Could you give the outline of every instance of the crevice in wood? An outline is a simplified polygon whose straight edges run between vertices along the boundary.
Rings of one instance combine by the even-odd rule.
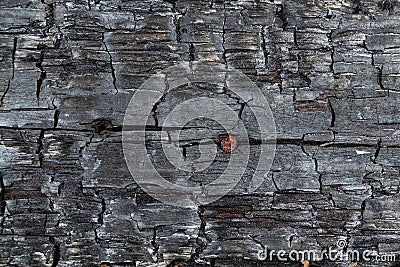
[[[17,37],[14,37],[12,52],[11,51],[12,55],[11,57],[12,61],[12,73],[11,77],[8,81],[7,83],[7,87],[3,94],[2,95],[0,99],[0,108],[3,104],[3,102],[6,95],[9,91],[11,85],[11,81],[14,79],[15,75],[15,59],[16,51],[17,47],[18,39]]]
[[[43,30],[42,33],[43,37],[47,37],[50,30],[54,25],[54,5],[55,4],[51,3],[46,4],[44,0],[41,0],[42,3],[46,5],[45,12],[46,10],[46,26]]]
[[[388,11],[389,15],[394,11],[394,5],[392,1],[393,0],[383,0],[381,4],[381,10],[384,11]]]
[[[162,130],[162,127],[159,126],[158,116],[157,111],[158,105],[159,105],[161,101],[157,103],[153,106],[153,107],[151,111],[152,116],[154,120],[154,125],[155,123],[154,129],[158,129]]]
[[[335,48],[333,44],[332,37],[333,30],[332,32],[332,30],[327,33],[328,41],[331,51],[330,55],[331,59],[331,64],[329,66],[330,71],[334,74],[334,58]]]
[[[300,146],[302,151],[306,156],[310,156],[310,154],[306,152],[306,151],[303,145]]]
[[[331,118],[330,127],[331,129],[335,127],[336,118],[336,114],[334,109],[330,98],[328,98],[328,104],[331,114]]]
[[[186,160],[187,156],[187,145],[183,146],[181,146],[182,150],[182,155]]]
[[[154,227],[153,230],[153,234],[151,243],[152,247],[152,254],[153,260],[154,262],[158,262],[159,258],[159,245],[157,243],[157,227]]]
[[[190,43],[189,48],[189,60],[190,62],[195,61],[195,48],[193,44],[194,43]]]
[[[54,121],[53,128],[57,128],[59,120],[60,110],[56,109],[54,113]]]
[[[260,44],[261,50],[263,54],[264,60],[264,68],[267,68],[268,64],[268,52],[266,46],[266,40],[265,31],[264,27],[260,27],[260,31],[259,36],[260,34],[259,40],[260,38]]]
[[[361,221],[364,222],[365,222],[364,217],[365,217],[364,215],[366,208],[366,201],[368,200],[364,200],[363,202],[362,200],[361,207]]]
[[[104,198],[101,198],[101,211],[98,215],[98,223],[101,225],[105,224],[104,223],[104,215],[106,211],[106,203]]]
[[[377,72],[377,83],[382,91],[387,91],[387,97],[389,94],[389,90],[385,88],[385,87],[383,83],[383,76],[382,65],[379,65],[381,66],[375,64],[375,56],[374,51],[372,51],[371,56],[371,64],[376,68]]]
[[[92,133],[89,138],[89,139],[85,144],[84,146],[80,147],[79,152],[79,157],[82,158],[83,158],[83,154],[84,150],[90,146],[95,135],[95,133],[93,130]]]
[[[314,170],[318,175],[319,189],[322,194],[323,191],[322,177],[322,173],[320,173],[318,166],[318,160],[313,156],[312,158],[314,162],[315,167]]]
[[[93,228],[94,234],[94,238],[96,243],[100,243],[101,241],[100,237],[99,239],[97,228],[95,228],[94,230]]]
[[[173,23],[175,27],[176,42],[179,43],[183,42],[182,41],[182,32],[181,32],[182,30],[180,25],[179,16],[178,14],[174,14],[173,19]]]
[[[376,146],[376,150],[373,157],[371,157],[371,161],[375,164],[377,164],[376,159],[378,158],[382,145],[382,140],[380,139],[377,144]]]
[[[14,37],[12,52],[12,75],[11,80],[13,80],[15,75],[15,59],[17,47],[18,39],[17,37]]]
[[[283,3],[275,5],[277,6],[276,13],[277,17],[281,20],[282,24],[282,28],[284,32],[285,31],[288,24],[287,16],[286,13],[284,5],[284,3]]]
[[[113,81],[113,86],[117,93],[118,93],[117,83],[116,72],[113,62],[113,59],[111,53],[105,40],[105,34],[103,31],[102,36],[102,43],[104,44],[105,48],[106,51],[109,57],[109,61],[111,69],[111,73]]]
[[[6,90],[5,90],[0,99],[0,108],[3,104],[4,98],[8,92],[10,88],[11,83],[11,79],[8,80],[8,81]]]
[[[53,243],[53,254],[52,263],[51,267],[57,267],[61,258],[60,244],[58,242],[53,236],[50,236],[50,242]]]
[[[44,144],[43,142],[45,131],[46,130],[41,129],[40,132],[40,134],[38,138],[37,145],[37,149],[36,153],[38,156],[39,162],[39,166],[42,167],[43,167],[43,162],[44,158],[43,149]]]
[[[240,108],[238,114],[238,118],[241,119],[242,119],[243,112],[246,106],[246,103],[238,103],[240,104]]]
[[[39,60],[36,64],[36,67],[39,68],[40,72],[40,76],[38,80],[37,81],[36,96],[38,105],[39,105],[40,97],[40,93],[43,91],[44,87],[44,81],[46,78],[46,76],[47,74],[42,65],[44,57],[45,51],[47,50],[47,46],[45,45],[40,45],[39,44],[38,49],[42,49],[40,55]]]
[[[0,172],[0,217],[1,215],[0,224],[0,232],[2,235],[4,228],[4,224],[6,216],[6,207],[5,190],[4,179],[2,174]]]
[[[275,178],[274,173],[271,173],[271,179],[276,190],[279,192],[281,191],[276,182]]]
[[[199,228],[199,229],[196,240],[197,247],[195,249],[193,254],[191,255],[190,260],[192,262],[196,261],[200,256],[202,252],[207,248],[208,242],[212,242],[211,241],[207,236],[205,232],[206,225],[206,221],[204,217],[204,208],[203,206],[199,206],[198,211],[199,212],[197,212],[201,222]]]

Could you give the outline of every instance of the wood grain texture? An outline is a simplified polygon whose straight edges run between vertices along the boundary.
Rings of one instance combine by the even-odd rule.
[[[174,1],[152,0],[133,1],[115,0],[2,0],[0,8],[0,266],[99,266],[104,261],[116,266],[299,266],[299,262],[262,262],[257,260],[257,252],[264,246],[274,249],[323,249],[335,244],[338,238],[345,238],[352,249],[372,249],[382,252],[399,252],[400,243],[400,3],[393,0],[304,0]],[[244,191],[246,179],[226,196],[214,203],[194,209],[177,208],[160,203],[142,191],[130,175],[122,152],[121,130],[125,110],[134,92],[145,80],[158,71],[181,61],[216,61],[242,71],[263,90],[274,114],[278,135],[276,156],[271,171],[262,186],[253,194]],[[195,86],[189,90],[168,95],[157,106],[147,122],[148,151],[160,149],[159,125],[174,105],[191,95],[204,94],[204,90]],[[241,113],[249,126],[257,129],[255,122],[238,99],[216,88],[213,95]],[[196,140],[193,136],[217,138],[223,131],[215,127],[215,132],[194,132],[190,127],[181,134],[188,144]],[[221,172],[227,157],[219,150],[218,163],[202,179],[207,179]],[[175,170],[162,162],[162,158],[155,157],[154,161],[175,179]],[[323,261],[310,266],[349,266],[352,262],[335,262]],[[185,153],[188,157],[197,153],[187,144]],[[378,266],[373,262],[361,262],[359,266]],[[389,262],[379,266],[399,266]]]

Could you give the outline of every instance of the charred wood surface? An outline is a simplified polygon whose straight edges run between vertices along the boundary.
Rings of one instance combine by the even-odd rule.
[[[257,252],[265,246],[271,249],[324,249],[335,244],[338,238],[346,239],[349,249],[371,249],[381,252],[399,252],[400,246],[400,4],[394,0],[339,1],[335,0],[179,1],[145,0],[141,1],[69,0],[2,0],[0,7],[0,266],[99,266],[102,261],[117,266],[299,266],[299,262],[262,262],[257,259]],[[214,61],[242,71],[264,92],[274,114],[277,130],[277,146],[275,159],[268,177],[256,192],[247,195],[239,186],[217,202],[194,209],[177,208],[158,202],[144,192],[133,180],[125,163],[121,140],[121,130],[125,110],[134,92],[145,80],[158,71],[183,61]],[[187,92],[203,94],[204,90],[193,85],[192,89],[165,96],[148,119],[148,150],[159,149],[158,124],[170,111],[171,104],[185,99]],[[217,89],[212,94],[246,117],[246,107],[233,96]],[[220,164],[215,164],[210,173],[197,179],[208,179],[219,172],[226,160],[224,152],[219,151]],[[323,261],[311,266],[349,266],[351,262]],[[174,177],[174,170],[160,163],[164,171]],[[193,135],[190,126],[186,131],[188,145]],[[185,157],[197,152],[187,145]],[[363,262],[359,266],[379,266],[375,263]],[[380,266],[399,266],[394,263],[380,263]]]

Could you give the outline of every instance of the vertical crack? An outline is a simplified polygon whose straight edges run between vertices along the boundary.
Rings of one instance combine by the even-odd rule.
[[[383,90],[385,90],[385,87],[383,86],[382,79],[382,68],[378,67],[375,68],[378,70],[378,81],[379,87]]]
[[[36,63],[36,67],[39,68],[40,72],[41,72],[40,75],[39,79],[37,81],[36,96],[38,104],[39,104],[40,96],[40,94],[43,90],[44,85],[44,81],[46,78],[46,72],[43,67],[43,62],[45,51],[47,50],[47,46],[45,45],[38,45],[38,49],[42,49],[38,62]]]
[[[211,242],[211,241],[207,236],[205,233],[206,224],[206,220],[204,218],[204,208],[203,206],[199,206],[198,211],[198,215],[201,221],[198,234],[197,236],[196,243],[198,246],[195,250],[195,251],[191,256],[190,261],[194,261],[199,258],[200,254],[204,251],[207,246],[207,242]]]
[[[331,49],[331,53],[330,55],[331,59],[331,63],[329,67],[331,72],[334,73],[334,54],[335,50],[332,39],[332,29],[328,34],[327,32],[328,41]]]
[[[271,178],[274,186],[278,192],[281,191],[278,186],[276,182],[275,177],[273,173],[271,173]],[[274,194],[275,196],[275,193]]]
[[[98,223],[102,225],[103,225],[104,221],[104,215],[106,211],[106,203],[104,198],[101,198],[101,210],[99,214],[98,215]]]
[[[379,86],[381,90],[385,91],[385,90],[389,91],[384,87],[383,80],[383,74],[382,65],[380,66],[375,65],[375,58],[373,53],[372,52],[371,59],[371,64],[376,68],[377,72],[377,83]]]
[[[154,227],[153,230],[153,235],[151,243],[153,247],[153,251],[152,252],[153,256],[152,257],[154,262],[157,262],[158,260],[158,256],[159,246],[156,241],[157,237],[157,227]]]
[[[0,214],[1,218],[0,225],[1,229],[0,233],[3,233],[5,218],[6,217],[5,213],[6,209],[5,192],[4,180],[2,175],[0,173]]]
[[[53,256],[52,263],[51,267],[57,267],[61,257],[60,246],[60,245],[55,239],[52,235],[49,239],[50,241],[53,245]]]
[[[89,147],[92,142],[93,139],[95,134],[95,130],[93,130],[90,136],[88,141],[86,141],[84,146],[80,147],[79,152],[79,157],[81,158],[83,157],[83,153],[85,149]]]
[[[157,110],[159,105],[163,102],[165,101],[165,99],[166,95],[169,90],[168,76],[166,74],[164,81],[165,86],[165,90],[162,96],[158,102],[154,105],[151,111],[152,116],[154,120],[155,128],[158,129],[159,129],[160,125],[159,126],[158,114]]]
[[[367,199],[363,200],[363,201],[361,205],[361,221],[364,221],[364,215],[366,208],[366,203]]]
[[[165,95],[163,95],[160,100],[160,101],[156,103],[153,107],[151,111],[152,116],[154,120],[155,127],[157,130],[160,126],[159,125],[158,116],[157,118],[158,114],[157,109],[161,102],[165,100]]]
[[[182,155],[184,158],[185,160],[187,157],[187,150],[186,146],[182,146]]]
[[[12,57],[11,56],[12,62],[12,73],[11,77],[8,81],[6,90],[5,90],[0,99],[0,108],[3,104],[4,98],[5,96],[8,92],[10,88],[11,82],[14,79],[15,75],[15,58],[17,46],[18,38],[16,37],[14,37],[12,52],[11,51]]]
[[[335,51],[334,47],[332,47],[331,56],[331,63],[329,67],[331,72],[334,74],[335,74],[334,71],[334,55]]]
[[[36,63],[36,67],[39,68],[40,72],[40,76],[38,80],[37,79],[36,95],[37,101],[39,106],[40,94],[43,90],[44,86],[44,81],[46,78],[46,72],[43,67],[43,63],[44,55],[48,48],[47,45],[39,44],[37,48],[37,49],[42,51],[41,52],[38,62]],[[43,37],[47,37],[47,33],[51,30],[50,29],[54,24],[54,5],[53,3],[49,4],[46,4],[44,0],[40,2],[47,5],[46,10],[46,27],[42,30]]]
[[[284,9],[284,5],[282,4],[277,4],[277,9],[276,14],[280,19],[282,23],[282,27],[283,31],[285,31],[288,24],[287,16]]]
[[[99,243],[101,239],[100,239],[98,235],[97,228],[93,228],[95,229],[93,230],[94,232],[94,236],[96,244],[97,243]]]
[[[53,127],[54,129],[57,128],[59,120],[60,112],[60,111],[57,106],[56,106],[54,102],[55,102],[55,98],[53,98],[52,103],[54,110],[55,110],[54,117]]]
[[[5,96],[8,92],[10,88],[11,80],[10,78],[8,81],[8,82],[6,90],[5,90],[0,99],[0,108],[3,104],[4,98]]]
[[[106,51],[109,57],[111,69],[111,73],[113,80],[113,86],[117,93],[118,91],[118,89],[116,84],[117,82],[116,74],[116,70],[115,70],[111,53],[105,41],[105,34],[103,31],[102,36],[102,43],[104,44],[105,48]]]
[[[264,61],[264,67],[266,68],[268,64],[268,53],[266,47],[266,41],[265,30],[262,26],[260,29],[260,43],[261,49],[263,53]]]
[[[316,158],[314,154],[312,157],[313,161],[314,159],[315,169],[314,169],[317,174],[318,174],[319,190],[321,194],[327,196],[327,197],[331,202],[334,207],[336,207],[335,201],[333,200],[332,195],[333,194],[328,193],[324,193],[323,190],[323,181],[322,183],[323,172],[322,174],[319,170],[319,166],[317,158]]]
[[[238,102],[239,105],[240,104],[240,107],[238,114],[238,118],[241,120],[242,119],[242,115],[246,105],[246,103],[240,103],[239,103],[239,99]]]
[[[11,79],[14,79],[15,71],[15,58],[17,46],[18,38],[16,37],[14,37],[13,45],[12,54],[12,75]]]
[[[317,160],[313,155],[312,159],[314,160],[315,170],[314,168],[315,172],[317,172],[318,175],[319,189],[322,194],[323,188],[322,177],[322,173],[319,172],[318,167],[318,162]]]
[[[54,122],[53,127],[54,129],[58,127],[57,126],[59,121],[60,110],[56,109],[54,115]]]
[[[175,14],[173,17],[173,24],[175,25],[176,39],[177,43],[181,43],[182,39],[181,29],[179,19],[177,15]]]
[[[303,145],[300,146],[302,151],[305,155],[309,157],[310,155],[311,154],[307,153]],[[303,141],[304,139],[304,135],[302,139]]]
[[[43,82],[46,77],[46,72],[44,71],[42,71],[40,76],[38,80],[37,80],[36,97],[39,104],[40,98],[40,94],[43,90]]]
[[[48,5],[47,6],[45,10],[46,10],[46,26],[43,30],[42,35],[43,33],[43,37],[47,37],[47,34],[52,26],[54,25],[54,4],[52,3],[47,4],[44,0],[40,1],[44,4]]]
[[[330,128],[334,128],[335,126],[336,117],[336,113],[335,112],[330,98],[328,98],[328,105],[331,112],[331,117]]]
[[[195,48],[193,44],[194,43],[190,43],[189,48],[189,61],[191,62],[195,61]]]
[[[377,147],[375,152],[373,158],[371,156],[371,161],[375,164],[377,164],[376,159],[378,158],[382,145],[381,147],[382,143],[382,140],[380,139],[377,144]]]
[[[317,158],[313,154],[312,159],[314,160],[315,168],[315,172],[317,172],[318,176],[319,187],[320,193],[328,198],[331,202],[334,207],[336,207],[336,204],[333,198],[331,193],[324,193],[323,190],[323,181],[322,183],[323,172],[322,174],[319,170],[319,167]]]
[[[98,231],[97,231],[104,223],[104,215],[106,211],[106,203],[105,198],[101,197],[101,210],[98,215],[97,222],[100,225],[95,228],[94,229],[94,234],[95,242],[98,243],[102,240],[100,238],[98,235]],[[85,147],[89,146],[88,142]],[[91,141],[90,139],[89,143]],[[95,193],[98,194],[98,192]]]
[[[376,67],[376,68],[378,71],[377,83],[379,84],[381,90],[386,90],[383,84],[382,72],[382,68],[380,67]]]
[[[390,15],[394,10],[394,6],[391,0],[385,0],[381,3],[381,7],[382,11],[383,11],[387,10]]]
[[[39,166],[42,167],[43,167],[43,162],[44,158],[43,151],[43,144],[44,134],[45,130],[41,129],[43,130],[40,130],[40,133],[37,144],[39,144],[38,145],[37,149],[36,154],[38,154],[39,160]]]

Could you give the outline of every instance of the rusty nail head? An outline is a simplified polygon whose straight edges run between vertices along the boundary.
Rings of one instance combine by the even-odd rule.
[[[227,153],[232,153],[237,147],[237,138],[234,136],[228,136],[224,138],[223,138],[220,143],[221,143],[221,147],[224,152]]]

